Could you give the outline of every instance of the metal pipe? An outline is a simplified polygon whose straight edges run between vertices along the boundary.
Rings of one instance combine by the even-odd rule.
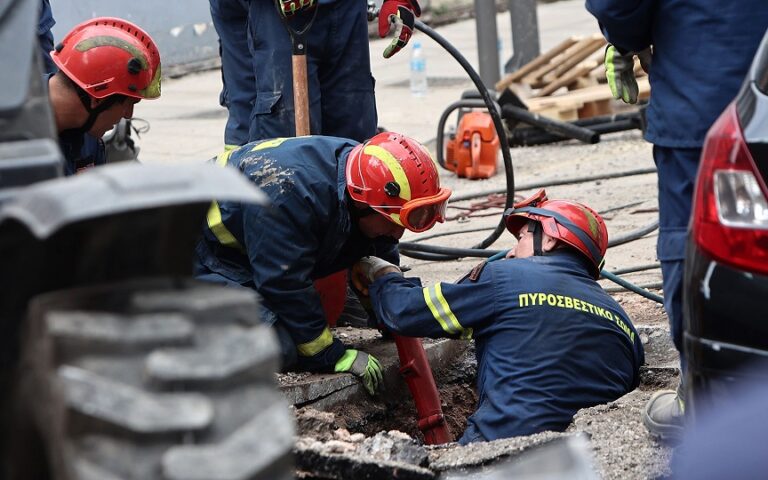
[[[561,135],[543,131],[538,128],[517,128],[509,131],[510,147],[519,146],[528,146],[548,144],[557,142],[571,140]],[[630,120],[621,120],[608,123],[601,123],[589,125],[589,129],[599,135],[637,129],[641,128],[637,122]]]
[[[502,107],[502,116],[506,119],[514,119],[540,128],[551,133],[579,140],[585,143],[593,144],[599,142],[601,136],[592,130],[565,122],[554,120],[518,107],[507,104]]]

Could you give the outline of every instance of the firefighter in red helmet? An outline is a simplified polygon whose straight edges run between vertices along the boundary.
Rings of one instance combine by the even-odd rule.
[[[644,354],[638,334],[622,308],[596,283],[608,243],[607,229],[600,215],[586,205],[566,200],[548,200],[543,190],[505,213],[506,227],[519,241],[506,259],[481,264],[457,283],[440,282],[424,288],[418,278],[405,278],[397,267],[377,258],[364,258],[355,265],[353,280],[368,288],[377,318],[390,330],[405,336],[474,339],[478,369],[478,406],[460,440],[461,444],[531,434],[547,430],[561,431],[566,429],[577,410],[616,399],[637,387]]]
[[[388,132],[379,134],[364,143],[336,137],[310,136],[256,141],[220,155],[216,161],[222,167],[237,168],[269,196],[272,205],[264,207],[228,202],[214,202],[209,212],[202,239],[197,246],[196,276],[200,279],[255,289],[263,299],[262,321],[275,326],[282,348],[284,370],[300,370],[353,373],[360,377],[367,390],[374,394],[381,380],[381,367],[373,356],[346,346],[331,333],[314,281],[347,269],[364,256],[373,254],[398,264],[397,241],[406,230],[422,232],[443,221],[450,190],[441,187],[435,163],[427,150],[416,141],[400,134]]]
[[[48,78],[49,94],[62,150],[66,159],[65,174],[71,174],[88,167],[105,163],[106,159],[103,145],[100,141],[101,136],[123,118],[132,118],[134,105],[144,99],[154,99],[160,96],[161,69],[159,52],[152,38],[144,31],[130,22],[117,18],[100,17],[83,22],[72,29],[50,54],[59,71]],[[84,144],[94,148],[83,148]]]

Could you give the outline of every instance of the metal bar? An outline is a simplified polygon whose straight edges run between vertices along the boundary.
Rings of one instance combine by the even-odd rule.
[[[505,63],[504,72],[513,72],[534,59],[540,54],[540,48],[538,24],[536,8],[536,0],[508,0],[511,24],[513,56]]]
[[[474,0],[476,19],[477,42],[478,46],[479,72],[481,78],[485,86],[489,89],[493,89],[495,85],[500,79],[500,74],[498,50],[498,36],[497,31],[495,2],[486,0]]]

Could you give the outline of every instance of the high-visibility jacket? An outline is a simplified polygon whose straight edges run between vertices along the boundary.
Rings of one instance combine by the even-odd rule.
[[[419,280],[392,273],[378,278],[370,287],[371,298],[379,319],[389,328],[402,335],[417,337],[450,337],[476,340],[478,408],[468,420],[468,427],[460,440],[461,444],[531,434],[547,430],[562,431],[568,426],[577,410],[616,399],[635,388],[639,383],[639,368],[644,362],[643,348],[634,327],[623,310],[590,275],[588,266],[581,255],[571,250],[559,249],[550,254],[522,259],[509,259],[488,263],[475,281],[467,276],[458,283],[441,282],[424,288]]]
[[[254,142],[219,156],[217,161],[220,165],[238,169],[266,193],[272,203],[268,207],[232,202],[214,202],[209,212],[203,236],[198,244],[195,271],[201,276],[206,271],[215,273],[235,283],[258,290],[263,299],[264,306],[275,314],[282,327],[288,331],[296,345],[299,356],[299,368],[318,371],[331,370],[345,350],[343,344],[331,334],[313,281],[349,267],[363,256],[374,254],[398,263],[396,242],[385,238],[369,239],[362,234],[350,217],[345,172],[347,157],[357,142],[334,137],[311,136],[307,137],[276,139]]]

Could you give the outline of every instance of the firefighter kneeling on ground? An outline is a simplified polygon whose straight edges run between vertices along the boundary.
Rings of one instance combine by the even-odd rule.
[[[267,194],[271,203],[268,207],[230,202],[214,202],[209,212],[202,239],[198,242],[195,274],[198,279],[254,289],[262,296],[262,321],[275,327],[283,352],[283,370],[295,369],[322,372],[349,372],[357,375],[371,394],[375,393],[382,379],[381,366],[373,356],[345,346],[329,330],[319,295],[312,282],[347,269],[365,255],[377,255],[395,264],[399,262],[397,243],[405,231],[422,232],[443,221],[450,190],[441,187],[435,164],[427,150],[414,140],[399,134],[388,132],[379,134],[364,143],[336,137],[312,136],[255,141],[222,154],[215,161],[222,167],[237,168]]]
[[[601,217],[589,207],[566,200],[547,200],[543,190],[505,213],[507,228],[519,241],[504,260],[483,263],[457,283],[440,283],[423,288],[418,278],[404,278],[398,267],[378,258],[367,257],[354,266],[353,280],[363,288],[367,285],[377,318],[390,330],[405,336],[476,339],[478,406],[460,440],[462,444],[531,434],[547,430],[560,431],[566,429],[579,409],[615,400],[639,385],[639,367],[644,363],[644,352],[638,334],[621,307],[596,282],[608,243],[607,230]]]

